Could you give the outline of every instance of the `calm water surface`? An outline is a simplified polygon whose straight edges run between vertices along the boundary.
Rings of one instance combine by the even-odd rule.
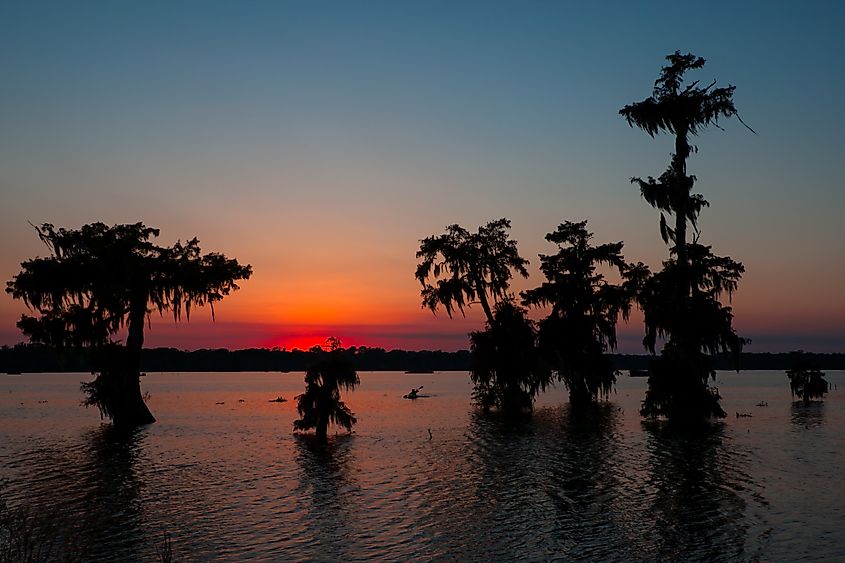
[[[718,381],[728,419],[695,435],[642,424],[638,411],[646,380],[622,377],[610,401],[584,413],[571,410],[563,388],[541,395],[533,418],[515,424],[477,414],[470,405],[471,388],[466,374],[361,373],[361,387],[345,398],[360,420],[352,436],[338,435],[323,449],[291,431],[296,414],[293,397],[303,389],[303,373],[150,374],[141,382],[158,423],[123,436],[100,422],[97,412],[80,407],[79,383],[87,374],[0,375],[0,479],[6,482],[2,493],[11,505],[26,504],[63,514],[96,560],[152,560],[164,534],[170,535],[177,560],[282,560],[431,559],[510,560],[590,559],[595,560],[845,560],[845,498],[840,494],[845,447],[845,372],[828,372],[828,379],[839,387],[821,404],[793,406],[784,372],[719,373]],[[409,402],[401,395],[420,384],[428,397]],[[289,399],[287,403],[268,403],[279,394]],[[736,419],[736,411],[754,415]]]

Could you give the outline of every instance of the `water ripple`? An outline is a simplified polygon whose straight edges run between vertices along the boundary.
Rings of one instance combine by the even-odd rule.
[[[171,537],[176,557],[188,560],[540,560],[735,560],[835,558],[845,544],[840,526],[844,508],[829,491],[837,475],[844,440],[836,431],[845,421],[843,401],[833,397],[821,407],[801,409],[763,386],[753,388],[755,401],[766,398],[771,406],[757,418],[730,420],[692,433],[641,423],[637,410],[641,382],[626,382],[611,402],[584,409],[571,409],[561,389],[542,397],[532,418],[509,420],[473,412],[464,376],[443,374],[424,382],[438,397],[404,402],[394,380],[402,374],[364,374],[362,387],[347,399],[361,420],[354,435],[333,437],[326,448],[289,432],[296,413],[290,404],[267,406],[266,397],[295,394],[302,377],[241,375],[242,387],[231,392],[231,380],[192,375],[193,394],[177,376],[148,375],[160,423],[126,434],[92,422],[91,411],[61,408],[55,418],[17,402],[1,403],[0,480],[5,480],[4,497],[11,503],[59,511],[95,560],[151,560],[166,534]],[[44,375],[54,388],[50,403],[71,404],[79,386],[74,377]],[[740,407],[747,390],[733,394],[728,375],[721,393]],[[215,403],[223,400],[238,407],[222,411]],[[818,544],[808,548],[809,533]]]

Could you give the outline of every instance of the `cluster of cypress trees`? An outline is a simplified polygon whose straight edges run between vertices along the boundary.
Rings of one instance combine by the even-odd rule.
[[[697,178],[687,172],[687,160],[696,149],[690,139],[722,118],[739,117],[733,102],[734,87],[685,81],[685,72],[703,67],[705,60],[690,54],[669,54],[649,98],[623,107],[619,112],[631,126],[640,128],[653,137],[661,132],[675,136],[669,167],[657,177],[633,178],[644,200],[660,211],[659,233],[669,248],[669,257],[655,273],[642,263],[627,263],[622,255],[623,242],[593,245],[585,222],[564,222],[545,238],[557,246],[556,254],[539,256],[544,280],[540,286],[520,293],[519,299],[508,290],[514,273],[527,277],[527,261],[518,255],[515,241],[509,239],[509,220],[494,220],[473,233],[456,224],[448,227],[446,233],[422,239],[417,257],[421,260],[415,275],[422,285],[422,303],[433,311],[441,307],[450,315],[477,301],[486,315],[485,329],[471,333],[472,377],[477,402],[483,407],[514,411],[530,409],[537,394],[555,380],[567,386],[572,404],[590,403],[610,393],[618,375],[606,354],[616,348],[616,323],[620,316],[626,320],[634,304],[643,311],[645,327],[644,348],[656,355],[659,340],[665,343],[649,367],[649,386],[640,412],[645,416],[687,421],[726,416],[720,406],[718,391],[708,384],[714,374],[712,355],[723,351],[739,355],[745,341],[732,328],[732,309],[720,301],[723,295],[731,296],[744,270],[742,263],[713,254],[710,247],[699,243],[698,216],[708,202],[692,189]],[[539,322],[529,321],[525,307],[541,307],[549,313]],[[615,270],[621,282],[611,284],[599,270],[599,266]]]
[[[622,242],[594,244],[586,222],[565,221],[545,237],[557,252],[539,256],[544,282],[515,296],[509,289],[514,274],[528,278],[527,264],[509,235],[510,222],[503,217],[471,231],[457,225],[421,241],[416,276],[422,286],[422,304],[435,312],[442,307],[451,316],[478,302],[485,315],[485,328],[471,333],[471,377],[475,385],[474,398],[485,409],[496,408],[511,412],[530,410],[538,393],[557,380],[567,386],[572,404],[592,403],[610,394],[618,375],[607,355],[617,346],[616,323],[636,306],[644,312],[645,348],[655,356],[649,368],[649,384],[641,411],[644,416],[686,421],[724,416],[717,390],[708,385],[714,373],[712,355],[725,351],[738,355],[746,341],[734,331],[732,310],[720,300],[735,291],[744,269],[740,262],[713,254],[711,247],[699,243],[698,216],[708,202],[692,190],[697,178],[687,172],[687,160],[696,149],[690,139],[722,118],[739,117],[733,102],[734,87],[685,81],[685,72],[703,67],[705,59],[679,52],[669,55],[649,97],[619,110],[628,123],[651,135],[666,133],[675,137],[669,167],[657,177],[633,178],[643,198],[660,212],[659,231],[670,252],[661,269],[652,273],[645,264],[625,262]],[[172,312],[176,321],[195,306],[212,305],[237,288],[236,281],[249,278],[253,270],[218,253],[201,254],[197,239],[164,248],[151,242],[160,232],[143,224],[107,226],[97,222],[77,230],[56,229],[49,223],[36,228],[52,255],[23,262],[21,272],[7,285],[7,292],[26,303],[38,316],[23,316],[18,327],[34,341],[56,347],[86,347],[101,364],[96,380],[84,385],[88,402],[120,425],[144,424],[155,421],[143,401],[138,380],[146,320],[152,310]],[[329,421],[350,429],[356,418],[340,399],[340,388],[354,389],[358,376],[337,339],[330,339],[328,348],[306,375],[306,392],[297,397],[300,416],[295,429],[315,429],[324,440]],[[792,378],[794,392],[807,398],[822,387],[815,373],[797,370]],[[541,308],[547,315],[537,323],[528,318],[528,307]],[[125,345],[112,339],[125,326],[128,335]],[[620,281],[612,284],[600,269],[612,269]],[[657,356],[658,341],[665,343]]]

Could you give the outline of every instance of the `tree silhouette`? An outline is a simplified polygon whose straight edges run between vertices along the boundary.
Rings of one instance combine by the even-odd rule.
[[[471,332],[471,364],[470,373],[474,386],[473,399],[485,410],[496,407],[507,413],[531,411],[536,394],[546,389],[550,382],[550,371],[537,352],[537,333],[533,322],[527,318],[525,309],[518,307],[510,298],[497,303],[492,322],[487,322],[485,330]]]
[[[799,398],[806,405],[814,399],[823,399],[825,394],[829,391],[830,385],[825,378],[825,373],[821,371],[816,363],[800,349],[791,353],[792,361],[792,366],[786,373],[790,381],[791,395]]]
[[[509,285],[515,271],[524,277],[528,277],[526,266],[529,262],[519,256],[515,241],[509,239],[510,220],[502,218],[488,223],[473,233],[456,224],[448,226],[445,234],[423,238],[416,256],[420,261],[415,276],[421,284],[422,307],[429,307],[434,314],[441,305],[451,318],[455,308],[464,315],[464,309],[477,299],[483,309],[488,323],[495,322],[490,300],[496,303],[508,297]],[[429,283],[429,278],[433,278],[434,284]]]
[[[485,330],[471,333],[471,378],[475,386],[474,399],[486,410],[496,406],[507,411],[530,410],[536,393],[548,383],[548,376],[540,368],[536,345],[536,330],[533,323],[525,317],[525,311],[515,304],[509,290],[514,271],[526,278],[528,261],[519,256],[515,241],[509,239],[510,220],[502,218],[488,223],[472,233],[458,225],[450,225],[444,234],[423,239],[416,257],[421,260],[416,271],[416,278],[421,284],[422,307],[429,307],[434,314],[441,305],[450,317],[456,309],[464,315],[464,309],[478,300],[486,316]]]
[[[554,368],[558,377],[569,390],[571,403],[580,404],[595,401],[599,396],[607,397],[616,381],[618,373],[606,353],[617,346],[616,325],[620,315],[627,320],[637,289],[650,274],[644,264],[628,265],[621,254],[623,242],[609,243],[596,246],[589,245],[593,234],[586,230],[587,221],[576,223],[566,221],[545,238],[559,247],[556,255],[540,255],[541,270],[547,279],[540,287],[522,292],[523,304],[551,308],[548,316],[540,323],[539,342],[541,353]],[[602,265],[616,270],[624,280],[622,284],[610,284],[597,269]]]
[[[656,180],[652,176],[645,180],[634,177],[631,182],[639,185],[643,198],[650,204],[661,211],[660,232],[664,241],[674,243],[674,251],[683,270],[686,263],[687,222],[697,231],[697,218],[702,208],[709,205],[702,195],[690,193],[697,178],[687,174],[686,162],[692,151],[697,150],[690,142],[690,136],[694,136],[711,124],[718,126],[719,119],[738,115],[732,99],[735,87],[714,88],[715,80],[705,87],[700,87],[698,80],[684,86],[684,75],[686,71],[702,68],[706,59],[677,51],[666,57],[669,64],[662,69],[651,96],[642,101],[625,106],[619,112],[627,121],[630,126],[640,128],[653,137],[659,133],[669,133],[675,136],[675,152],[672,156],[669,168]],[[664,212],[675,216],[675,228],[669,227]]]
[[[341,341],[333,336],[327,339],[328,351],[323,351],[320,358],[307,370],[305,378],[306,388],[305,392],[297,396],[297,410],[301,418],[294,422],[294,430],[306,431],[312,428],[316,429],[316,438],[320,441],[326,441],[329,422],[341,426],[349,432],[357,421],[354,415],[340,398],[341,387],[348,392],[352,390],[361,382],[347,352],[341,346]]]
[[[666,57],[669,64],[663,67],[651,96],[640,102],[625,106],[619,112],[632,127],[636,126],[653,137],[660,132],[675,135],[675,149],[668,169],[658,178],[633,178],[645,200],[660,211],[660,235],[670,247],[670,259],[648,284],[642,306],[645,314],[646,332],[645,345],[653,354],[657,335],[669,337],[660,359],[654,362],[650,371],[649,388],[642,409],[644,415],[677,418],[725,416],[718,403],[718,393],[708,387],[708,378],[714,375],[711,359],[705,354],[721,350],[739,353],[744,341],[733,332],[731,308],[720,306],[718,299],[724,290],[730,295],[743,271],[741,263],[712,255],[709,247],[698,244],[697,220],[702,208],[709,205],[702,195],[692,192],[696,177],[687,173],[687,160],[696,147],[690,144],[690,139],[711,124],[717,126],[720,118],[739,117],[733,102],[734,85],[716,89],[714,81],[702,87],[697,80],[684,85],[686,71],[703,68],[705,59],[677,52]],[[688,226],[692,227],[696,237],[688,242]],[[665,214],[675,217],[671,227]]]
[[[235,281],[250,278],[251,268],[217,253],[201,254],[197,238],[168,247],[157,246],[150,241],[159,235],[159,230],[139,223],[109,226],[95,222],[78,229],[57,228],[47,223],[35,228],[52,255],[45,258],[35,258],[21,263],[22,271],[8,282],[6,291],[36,312],[38,316],[23,315],[17,326],[33,341],[59,348],[70,347],[88,349],[101,370],[93,381],[82,385],[87,394],[86,406],[93,405],[119,426],[153,423],[155,419],[142,399],[139,378],[145,326],[152,311],[171,312],[175,321],[180,321],[183,311],[189,320],[193,306],[210,305],[214,316],[214,303],[238,288]],[[126,342],[122,345],[112,338],[126,328]]]
[[[675,260],[664,261],[662,270],[646,281],[638,297],[643,312],[646,329],[644,344],[653,355],[659,338],[668,339],[659,357],[652,361],[649,371],[649,385],[641,412],[650,417],[664,416],[672,419],[693,421],[726,415],[719,405],[718,391],[708,386],[709,379],[715,377],[712,355],[724,350],[732,352],[737,363],[740,351],[747,340],[738,336],[732,326],[733,315],[731,307],[722,305],[718,299],[724,293],[731,294],[736,288],[744,269],[741,264],[726,257],[713,256],[710,247],[694,243],[688,245],[688,266],[686,274],[691,290],[684,302],[684,309],[678,309],[679,263]]]

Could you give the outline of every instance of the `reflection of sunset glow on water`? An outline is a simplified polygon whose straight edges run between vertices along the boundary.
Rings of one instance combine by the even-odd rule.
[[[555,387],[539,395],[533,417],[517,420],[481,415],[471,405],[472,385],[465,373],[408,374],[393,372],[362,372],[360,387],[341,396],[359,419],[351,436],[330,426],[328,447],[314,447],[313,435],[293,435],[292,424],[297,417],[295,396],[303,391],[303,373],[150,373],[141,380],[159,422],[126,435],[100,423],[97,412],[80,407],[79,374],[28,374],[18,377],[0,376],[0,420],[4,434],[0,467],[6,501],[60,507],[79,521],[109,525],[84,527],[79,533],[99,551],[96,560],[155,560],[156,537],[170,536],[175,556],[203,560],[354,560],[372,558],[391,560],[745,560],[835,559],[842,552],[843,532],[832,525],[842,508],[838,496],[829,492],[840,471],[835,452],[842,452],[845,400],[835,392],[811,407],[794,407],[783,372],[718,372],[717,382],[729,417],[696,436],[644,423],[638,412],[647,382],[642,378],[621,377],[609,400],[583,412],[569,408],[566,389]],[[405,400],[402,395],[421,385],[424,398]],[[845,389],[845,372],[830,372],[830,380]],[[753,418],[735,418],[733,412],[751,411]],[[281,395],[287,402],[269,402]]]

